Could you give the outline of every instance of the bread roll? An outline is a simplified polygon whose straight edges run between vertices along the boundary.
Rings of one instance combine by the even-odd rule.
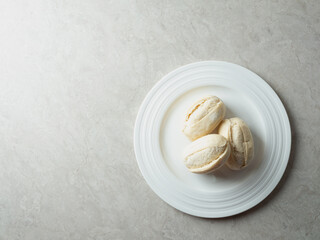
[[[185,122],[183,130],[183,133],[192,141],[211,133],[219,124],[225,116],[226,109],[224,104],[218,97],[214,96],[209,96],[200,99],[196,103],[191,106],[186,115]]]
[[[187,146],[184,152],[184,163],[189,170],[194,173],[207,173],[212,172],[216,170],[222,166],[227,160],[230,156],[231,150],[230,146],[228,142],[223,136],[216,134],[210,134],[205,136],[198,139]]]
[[[231,119],[226,119],[221,122],[218,129],[218,133],[226,138],[229,142],[231,146],[231,153],[229,158],[226,164],[230,169],[235,170],[239,170],[247,167],[250,162],[253,158],[254,154],[254,144],[252,135],[250,130],[246,123],[242,119],[238,118],[229,118]]]

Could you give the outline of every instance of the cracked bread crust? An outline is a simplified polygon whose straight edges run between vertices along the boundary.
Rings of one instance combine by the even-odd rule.
[[[194,173],[207,173],[215,171],[219,168],[226,162],[230,155],[231,151],[230,145],[226,139],[222,136],[217,134],[210,134],[205,136],[198,139],[187,146],[184,152],[184,163],[189,170]]]
[[[183,132],[191,141],[193,141],[201,137],[211,133],[219,124],[225,116],[226,109],[224,104],[221,99],[215,96],[208,96],[198,100],[197,102],[193,104],[187,112],[185,119],[184,125]]]
[[[252,135],[250,130],[246,123],[242,119],[238,118],[229,118],[231,119],[226,119],[221,122],[218,129],[218,133],[226,138],[229,142],[231,146],[231,153],[229,158],[226,164],[230,169],[235,170],[239,170],[247,167],[253,158],[254,152],[254,144]]]

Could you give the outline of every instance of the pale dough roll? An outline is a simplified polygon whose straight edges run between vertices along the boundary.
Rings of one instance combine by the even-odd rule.
[[[221,122],[218,129],[218,133],[226,138],[229,142],[231,146],[231,153],[229,158],[226,164],[231,169],[235,170],[239,170],[246,167],[250,162],[253,158],[254,152],[254,144],[252,135],[250,130],[246,123],[242,119],[238,118],[229,118],[231,119],[226,119]]]
[[[224,103],[218,97],[214,96],[210,96],[199,99],[196,103],[191,106],[186,115],[184,127],[182,131],[192,141],[211,133],[219,124],[225,116],[226,109]]]
[[[212,172],[216,170],[222,166],[227,160],[230,156],[231,150],[230,146],[228,142],[223,136],[216,134],[209,134],[194,141],[187,146],[184,152],[184,163],[189,170],[194,173],[207,173]]]

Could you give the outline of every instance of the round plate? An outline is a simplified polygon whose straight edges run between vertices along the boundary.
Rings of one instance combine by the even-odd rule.
[[[280,180],[286,168],[291,148],[291,134],[289,121],[284,107],[279,98],[269,85],[257,75],[249,70],[238,65],[225,62],[213,61],[206,61],[191,64],[178,68],[164,77],[153,87],[144,100],[141,106],[135,123],[134,142],[135,153],[140,170],[145,179],[154,192],[170,205],[186,213],[201,217],[214,218],[230,216],[246,211],[261,202],[276,186]],[[212,174],[200,175],[189,172],[183,163],[182,153],[185,146],[191,142],[181,132],[186,111],[196,100],[207,95],[215,95],[223,100],[227,108],[226,118],[238,116],[243,119],[251,129],[255,146],[255,156],[251,163],[246,169],[239,171],[232,171],[225,166]]]

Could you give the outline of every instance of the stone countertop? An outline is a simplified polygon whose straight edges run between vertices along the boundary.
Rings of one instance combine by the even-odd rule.
[[[102,0],[82,1],[17,0],[0,2],[0,218],[0,239],[31,239],[209,239],[320,239],[320,233],[320,169],[319,154],[320,130],[319,126],[320,114],[320,4],[317,0],[269,1],[110,1]],[[162,201],[148,186],[141,175],[136,162],[133,147],[133,127],[139,106],[149,90],[163,75],[180,66],[202,60],[222,60],[239,64],[257,73],[271,85],[280,97],[288,112],[293,132],[291,157],[286,171],[280,183],[270,196],[255,208],[236,216],[222,219],[202,219],[179,212]]]

